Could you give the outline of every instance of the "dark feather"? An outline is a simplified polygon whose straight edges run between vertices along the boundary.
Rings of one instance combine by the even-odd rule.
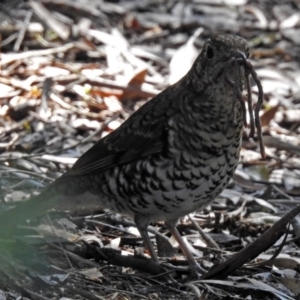
[[[153,154],[162,152],[167,143],[168,120],[170,115],[174,115],[174,106],[172,106],[172,99],[167,96],[171,89],[175,89],[175,86],[171,86],[148,102],[143,106],[128,119],[116,130],[100,140],[84,154],[80,157],[71,170],[61,177],[64,181],[69,176],[79,176],[102,172],[115,166],[122,164],[126,164],[136,160]]]

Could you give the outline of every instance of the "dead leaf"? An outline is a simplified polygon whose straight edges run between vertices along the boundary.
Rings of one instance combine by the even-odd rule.
[[[260,117],[261,121],[261,125],[264,126],[268,126],[275,116],[276,112],[278,111],[279,105],[275,105],[277,106],[272,107],[269,109],[264,111],[262,115]]]
[[[132,89],[128,89],[124,90],[122,95],[120,99],[120,101],[128,100],[133,101],[137,101],[135,100],[141,99],[141,93],[140,89],[142,84],[145,82],[145,78],[147,74],[147,70],[146,68],[142,68],[138,70],[137,70],[129,81],[128,84],[128,86],[134,88]]]
[[[203,28],[198,28],[195,32],[189,39],[186,44],[185,44],[178,49],[173,56],[170,62],[169,69],[170,67],[170,74],[169,83],[172,84],[176,83],[179,80],[188,72],[199,53],[197,49],[194,45],[195,39],[203,32]]]

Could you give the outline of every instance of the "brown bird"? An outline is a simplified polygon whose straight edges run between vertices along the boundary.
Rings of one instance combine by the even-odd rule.
[[[157,95],[138,110],[117,129],[97,142],[93,147],[80,157],[71,169],[55,181],[39,195],[0,216],[0,231],[7,230],[17,223],[55,207],[59,209],[76,210],[83,208],[95,209],[106,208],[133,218],[140,233],[154,261],[159,262],[146,229],[149,223],[163,220],[177,241],[188,260],[191,268],[197,268],[197,263],[176,228],[176,224],[179,218],[205,206],[214,200],[224,189],[233,175],[238,163],[245,116],[245,109],[241,94],[243,87],[243,78],[251,73],[260,88],[256,75],[248,60],[249,52],[247,43],[242,37],[218,34],[213,36],[205,42],[202,51],[187,74],[178,82]],[[260,132],[259,119],[255,118],[259,134]]]

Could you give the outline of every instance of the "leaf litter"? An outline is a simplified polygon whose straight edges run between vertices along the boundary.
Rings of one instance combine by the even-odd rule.
[[[244,138],[239,169],[225,191],[209,206],[190,217],[216,240],[220,249],[207,248],[189,217],[182,218],[178,227],[190,243],[194,253],[206,268],[219,265],[252,243],[300,203],[300,150],[299,129],[300,125],[299,16],[295,2],[251,1],[198,1],[148,2],[142,7],[138,1],[103,1],[101,5],[87,0],[80,2],[45,0],[21,3],[8,2],[0,7],[1,58],[0,87],[0,133],[1,211],[38,192],[71,167],[77,158],[99,139],[115,129],[140,106],[183,74],[182,61],[192,65],[183,56],[190,58],[201,49],[204,40],[213,33],[226,32],[240,35],[247,39],[251,47],[251,62],[264,88],[264,105],[260,113],[263,137],[267,158],[261,161],[256,140]],[[295,217],[289,226],[283,226],[281,237],[223,279],[214,278],[192,281],[185,275],[183,254],[173,255],[176,246],[166,233],[163,223],[152,224],[151,237],[160,236],[160,251],[171,255],[161,259],[166,265],[171,263],[177,267],[172,274],[177,283],[165,281],[156,276],[162,272],[142,257],[148,254],[143,251],[140,237],[136,233],[133,222],[120,216],[101,211],[91,217],[84,212],[73,215],[51,212],[49,217],[33,219],[24,227],[16,248],[1,252],[0,293],[9,300],[20,297],[61,299],[65,297],[73,299],[223,299],[230,297],[252,299],[297,299],[299,295],[299,217]],[[251,82],[254,104],[258,96],[258,89]]]

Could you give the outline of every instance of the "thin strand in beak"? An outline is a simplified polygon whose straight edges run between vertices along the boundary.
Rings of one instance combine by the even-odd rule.
[[[232,58],[228,65],[227,71],[225,76],[227,81],[233,88],[233,116],[233,122],[236,123],[235,105],[238,98],[241,104],[243,118],[245,127],[247,125],[246,110],[245,103],[238,85],[240,74],[239,64],[243,64],[245,71],[246,84],[247,92],[247,99],[248,107],[250,122],[250,131],[249,136],[254,138],[255,131],[255,127],[256,129],[260,148],[261,156],[264,159],[266,156],[262,136],[262,131],[260,119],[259,112],[263,103],[263,89],[260,81],[251,63],[242,52],[237,51],[236,57]],[[251,91],[250,80],[250,73],[258,89],[258,100],[254,112],[254,117],[253,114],[252,95]],[[234,64],[235,71],[234,76],[234,82],[230,77],[229,73],[230,67]]]

